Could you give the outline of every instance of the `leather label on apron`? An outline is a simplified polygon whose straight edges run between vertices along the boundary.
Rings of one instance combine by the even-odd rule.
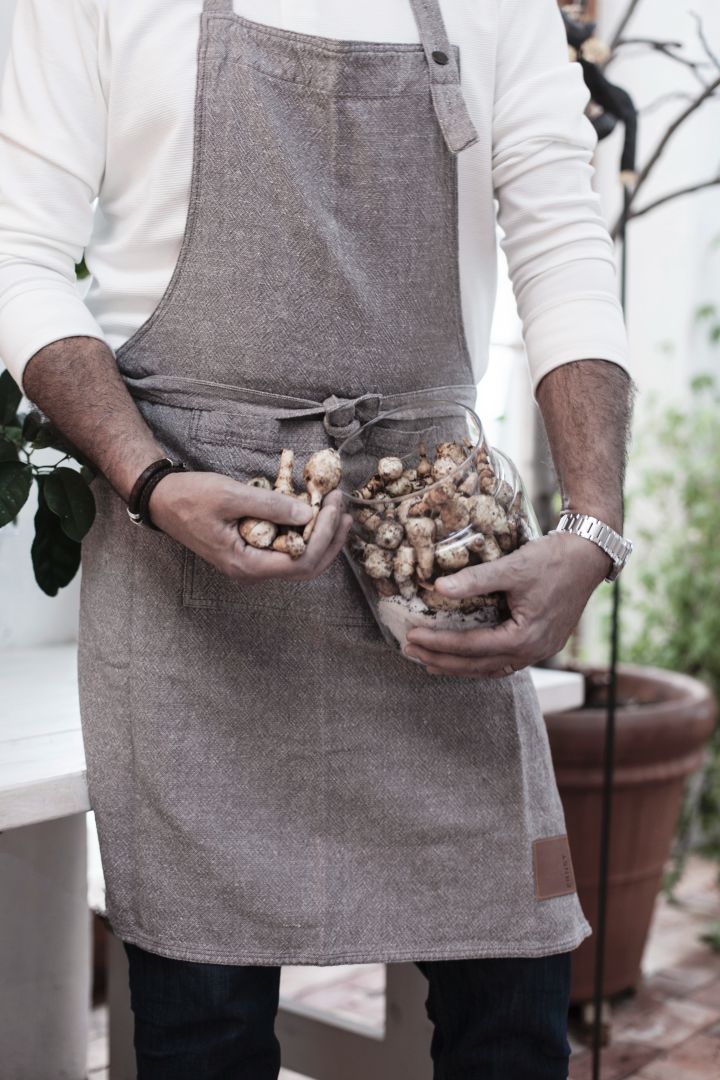
[[[535,895],[537,899],[544,899],[576,892],[576,886],[567,833],[554,836],[536,839],[532,842],[535,885]]]

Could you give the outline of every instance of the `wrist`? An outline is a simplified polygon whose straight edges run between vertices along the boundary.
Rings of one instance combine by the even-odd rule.
[[[561,513],[574,513],[586,514],[594,517],[606,524],[619,534],[623,536],[623,510],[615,505],[601,504],[587,500],[564,500]]]
[[[160,478],[154,487],[148,499],[146,513],[153,525],[164,531],[163,520],[165,520],[168,508],[177,497],[180,487],[183,483],[182,472],[172,472],[168,471]]]
[[[169,474],[187,470],[187,466],[183,461],[171,459],[166,454],[149,464],[139,475],[135,481],[127,505],[127,513],[134,524],[146,527],[158,531],[163,531],[161,526],[154,521],[150,512],[150,501],[156,489],[162,480]]]
[[[166,456],[164,450],[156,445],[151,445],[141,452],[137,448],[135,456],[123,459],[121,475],[117,469],[114,477],[116,490],[126,504],[129,502],[134,485],[138,478],[147,467],[154,462]]]
[[[569,510],[562,513],[555,529],[549,530],[553,533],[564,533],[575,535],[595,545],[610,560],[610,566],[604,580],[615,581],[628,559],[633,549],[633,543],[605,521],[593,515],[578,511]]]
[[[596,570],[598,582],[604,581],[614,567],[614,562],[611,556],[606,553],[599,545],[592,541],[573,533],[566,533],[572,540],[577,542],[577,550],[583,552],[588,565],[593,566]]]

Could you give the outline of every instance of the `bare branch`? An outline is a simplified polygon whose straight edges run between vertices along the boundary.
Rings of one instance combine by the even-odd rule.
[[[708,66],[708,61],[704,60],[694,61],[677,54],[671,50],[683,49],[683,43],[668,41],[661,41],[648,38],[625,38],[618,42],[617,50],[629,45],[639,45],[648,47],[652,51],[659,52],[671,59],[695,71]]]
[[[705,34],[701,18],[695,11],[689,11],[690,16],[695,19],[698,36],[706,54],[715,67],[720,71],[720,58],[715,54],[710,45]]]
[[[629,4],[616,29],[609,43],[610,52],[613,53],[619,42],[625,28],[628,24],[641,0],[630,0]]]
[[[720,173],[719,175],[706,181],[674,191],[653,201],[640,208],[629,213],[626,219],[628,221],[640,217],[661,205],[675,199],[694,192],[714,186],[720,185]]]
[[[692,96],[687,92],[675,91],[677,92],[669,92],[660,96],[653,101],[637,109],[639,115],[646,115],[668,102],[680,100],[683,101],[693,100]]]
[[[622,224],[623,216],[628,220],[630,208],[654,167],[657,163],[674,134],[685,122],[720,86],[720,76],[710,84],[675,118],[659,141],[655,149],[644,166],[640,171],[626,206],[611,230],[614,238],[619,232]]]

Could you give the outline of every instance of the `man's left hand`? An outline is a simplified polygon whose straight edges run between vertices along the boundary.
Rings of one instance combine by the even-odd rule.
[[[436,580],[434,586],[438,592],[453,598],[471,597],[498,591],[505,591],[511,616],[496,626],[464,631],[442,631],[416,627],[408,633],[406,653],[419,659],[430,673],[471,677],[501,677],[557,654],[564,646],[577,624],[592,593],[610,571],[611,561],[598,545],[574,534],[554,533],[532,540],[515,551],[492,562],[469,567]]]

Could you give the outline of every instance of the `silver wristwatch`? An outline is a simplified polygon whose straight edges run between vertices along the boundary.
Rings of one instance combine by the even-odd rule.
[[[614,565],[604,580],[611,583],[615,580],[626,563],[633,549],[633,543],[618,533],[605,523],[591,515],[566,511],[561,516],[556,528],[549,532],[571,532],[579,535],[598,544],[602,549],[612,560]]]

